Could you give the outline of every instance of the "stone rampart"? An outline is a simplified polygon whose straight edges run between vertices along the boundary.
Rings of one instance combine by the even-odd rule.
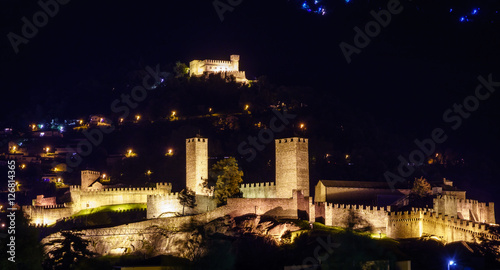
[[[387,214],[390,210],[390,207],[382,207],[359,205],[331,204],[332,203],[319,203],[318,207],[324,207],[324,211],[325,225],[332,226],[347,227],[350,216],[351,216],[357,219],[358,227],[364,227],[369,226],[376,231],[384,233],[387,225]]]
[[[178,193],[169,193],[171,194],[157,195],[147,195],[147,219],[176,216],[182,214],[184,210],[184,214],[197,214],[213,210],[217,207],[216,202],[212,197],[208,196],[200,195],[196,195],[195,199],[196,207],[192,209],[187,207],[183,207],[180,203],[178,197]]]
[[[57,220],[62,219],[68,217],[72,214],[72,208],[65,204],[57,204],[59,205],[37,206],[23,206],[22,211],[27,214],[31,221],[30,222],[31,224],[39,226],[42,225],[49,225],[56,224]]]
[[[240,190],[243,194],[243,198],[276,198],[276,186],[274,182],[266,182],[262,183],[254,183],[244,184],[240,185]]]

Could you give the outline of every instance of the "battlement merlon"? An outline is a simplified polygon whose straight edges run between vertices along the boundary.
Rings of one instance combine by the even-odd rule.
[[[308,143],[308,139],[307,138],[295,137],[289,137],[291,138],[275,139],[276,143],[284,143],[293,142],[295,141]]]

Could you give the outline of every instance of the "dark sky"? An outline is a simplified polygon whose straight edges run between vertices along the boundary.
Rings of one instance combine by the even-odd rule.
[[[343,1],[322,1],[328,13],[322,16],[301,9],[301,2],[293,0],[260,1],[244,0],[220,20],[212,1],[70,1],[59,9],[27,44],[19,44],[19,52],[15,53],[7,37],[10,32],[20,35],[24,16],[30,21],[41,8],[35,1],[3,0],[0,4],[0,38],[1,123],[6,126],[19,121],[30,121],[22,116],[33,114],[41,100],[57,100],[60,95],[72,95],[75,103],[80,102],[78,96],[90,95],[98,101],[109,90],[120,85],[128,73],[142,66],[173,63],[178,60],[187,63],[193,59],[229,59],[229,54],[241,54],[240,69],[245,70],[249,78],[266,75],[277,84],[314,86],[320,92],[332,92],[342,101],[368,113],[391,128],[391,132],[400,132],[412,138],[427,138],[435,127],[448,127],[442,116],[445,111],[475,91],[478,76],[492,74],[500,82],[500,39],[498,5],[495,1],[400,1],[404,11],[392,16],[390,23],[380,31],[360,53],[352,55],[352,62],[348,64],[339,47],[340,42],[353,43],[355,26],[362,28],[373,19],[369,12],[387,8],[388,1],[351,0],[348,4]],[[479,149],[478,155],[496,157],[499,146],[500,93],[494,93],[478,107],[457,131],[450,133],[450,140],[472,149]],[[467,16],[468,21],[460,22],[461,16]],[[477,8],[477,14],[472,14],[472,10]]]

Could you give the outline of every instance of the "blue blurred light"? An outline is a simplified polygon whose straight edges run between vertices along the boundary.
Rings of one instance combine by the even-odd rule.
[[[473,15],[477,14],[478,10],[479,9],[473,9],[472,13]]]
[[[449,12],[452,12],[453,10],[454,9],[450,8]]]
[[[466,19],[463,17],[462,17],[460,18],[460,22],[462,22]]]
[[[346,3],[349,3],[351,1],[349,0],[345,0]]]

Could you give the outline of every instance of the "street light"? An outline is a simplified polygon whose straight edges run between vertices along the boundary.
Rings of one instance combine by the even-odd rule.
[[[450,260],[448,264],[448,270],[450,270],[450,266],[456,265],[456,263],[452,260]]]

